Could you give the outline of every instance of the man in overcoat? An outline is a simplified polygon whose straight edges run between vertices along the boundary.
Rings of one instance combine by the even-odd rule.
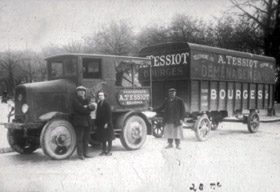
[[[115,139],[112,123],[112,115],[111,108],[109,104],[106,100],[104,91],[99,91],[98,93],[98,97],[99,101],[97,107],[96,117],[97,133],[100,142],[101,140],[102,144],[102,152],[99,154],[102,155],[108,155],[106,156],[112,155],[111,150],[112,144],[112,140]],[[108,146],[107,144],[108,142]]]
[[[175,138],[176,148],[181,150],[180,145],[180,140],[183,139],[183,131],[182,126],[184,118],[185,113],[185,109],[184,104],[182,99],[176,96],[176,89],[172,88],[168,90],[168,98],[166,99],[165,100],[163,104],[157,108],[153,109],[155,110],[153,111],[160,112],[164,111],[163,116],[164,135],[168,140],[168,146],[165,147],[168,148],[172,148],[173,146],[173,141]]]
[[[74,113],[73,116],[73,125],[75,128],[77,140],[77,154],[80,159],[84,160],[84,158],[88,158],[92,157],[88,154],[88,145],[90,137],[90,127],[91,125],[90,112],[94,110],[95,109],[94,105],[91,105],[85,96],[86,92],[86,88],[82,86],[79,86],[76,88],[77,94],[76,98],[74,98],[72,105]]]

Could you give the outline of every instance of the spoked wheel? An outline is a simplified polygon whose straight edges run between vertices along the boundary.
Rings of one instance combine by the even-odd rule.
[[[33,142],[24,137],[24,131],[22,130],[15,130],[9,129],[7,133],[7,136],[8,142],[11,148],[17,152],[21,154],[30,154],[36,150],[40,145],[39,143]]]
[[[204,116],[199,117],[196,122],[194,128],[196,136],[199,141],[203,141],[207,140],[210,134],[211,130],[211,123],[207,116],[206,115],[202,115]]]
[[[131,115],[133,116],[129,116],[125,121],[124,126],[122,130],[121,137],[120,137],[122,145],[127,149],[129,150],[133,150],[141,148],[144,143],[146,139],[147,133],[147,126],[145,122],[142,117],[135,115]]]
[[[217,130],[219,126],[219,121],[215,120],[212,120],[211,123],[211,130]]]
[[[259,125],[260,124],[259,121],[259,116],[254,110],[252,113],[251,111],[247,119],[247,126],[250,133],[254,133],[258,131]]]
[[[45,125],[42,131],[40,139],[42,149],[46,155],[53,159],[57,159],[58,160],[67,158],[72,155],[75,149],[76,145],[76,135],[72,125],[67,121],[65,120],[61,120],[57,119],[51,121]]]
[[[153,135],[154,136],[157,138],[161,138],[163,136],[164,132],[163,129],[164,131],[163,126],[162,119],[160,118],[161,119],[156,119],[152,121]]]

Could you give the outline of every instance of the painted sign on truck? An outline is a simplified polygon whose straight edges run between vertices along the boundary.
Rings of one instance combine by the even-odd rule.
[[[184,99],[186,108],[188,112],[201,111],[217,111],[224,110],[231,111],[256,108],[272,108],[273,102],[273,98],[274,80],[275,76],[274,69],[275,61],[273,58],[230,50],[200,45],[188,43],[167,43],[156,45],[142,49],[139,55],[147,57],[152,59],[152,71],[151,73],[153,81],[153,105],[157,106],[164,100],[166,91],[171,87],[177,88],[178,94]],[[139,77],[144,80],[149,78],[150,73],[147,72],[149,66],[142,66],[139,73]]]
[[[139,73],[139,77],[144,81],[151,76],[153,80],[152,89],[152,95],[153,107],[156,107],[163,103],[167,95],[167,90],[174,87],[177,91],[176,95],[183,99],[186,111],[186,118],[193,118],[195,132],[198,140],[205,140],[208,136],[211,129],[216,129],[220,121],[227,116],[243,114],[247,119],[249,132],[256,132],[259,126],[259,118],[257,113],[258,109],[267,109],[272,111],[274,103],[274,94],[275,74],[274,70],[275,62],[275,58],[230,50],[184,42],[182,43],[165,43],[153,45],[142,49],[138,55],[142,57],[147,57],[152,59],[152,73],[147,73],[148,66],[141,66]],[[158,128],[161,120],[155,120],[154,127]]]

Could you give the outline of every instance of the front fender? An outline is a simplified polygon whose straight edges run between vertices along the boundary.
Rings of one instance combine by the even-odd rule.
[[[145,122],[147,126],[147,134],[152,134],[152,125],[150,120],[149,122],[149,120],[145,114],[144,114],[140,111],[131,111],[126,113],[125,113],[119,116],[116,123],[116,127],[118,130],[122,130],[124,123],[127,118],[132,115],[137,115],[144,119]]]
[[[39,117],[40,120],[43,121],[48,121],[55,118],[59,118],[57,117],[62,118],[68,119],[70,118],[70,114],[60,112],[56,111],[52,111],[54,112],[49,112],[44,114]]]

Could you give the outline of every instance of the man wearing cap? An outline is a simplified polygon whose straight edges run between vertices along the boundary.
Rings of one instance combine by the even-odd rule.
[[[92,157],[88,155],[88,145],[90,137],[90,112],[94,110],[95,110],[95,106],[89,103],[85,96],[86,94],[86,88],[82,86],[78,86],[76,89],[77,93],[77,96],[73,101],[72,105],[74,113],[73,120],[73,126],[75,127],[77,139],[77,154],[80,159],[84,160],[84,158],[88,158]]]
[[[176,89],[172,88],[168,90],[168,98],[166,99],[165,100],[163,104],[154,110],[155,111],[159,112],[164,111],[163,117],[164,135],[168,140],[168,144],[165,148],[172,148],[173,146],[173,141],[175,138],[176,148],[181,150],[180,145],[180,140],[183,139],[183,132],[182,125],[184,117],[185,111],[185,109],[184,104],[182,99],[176,96]]]

